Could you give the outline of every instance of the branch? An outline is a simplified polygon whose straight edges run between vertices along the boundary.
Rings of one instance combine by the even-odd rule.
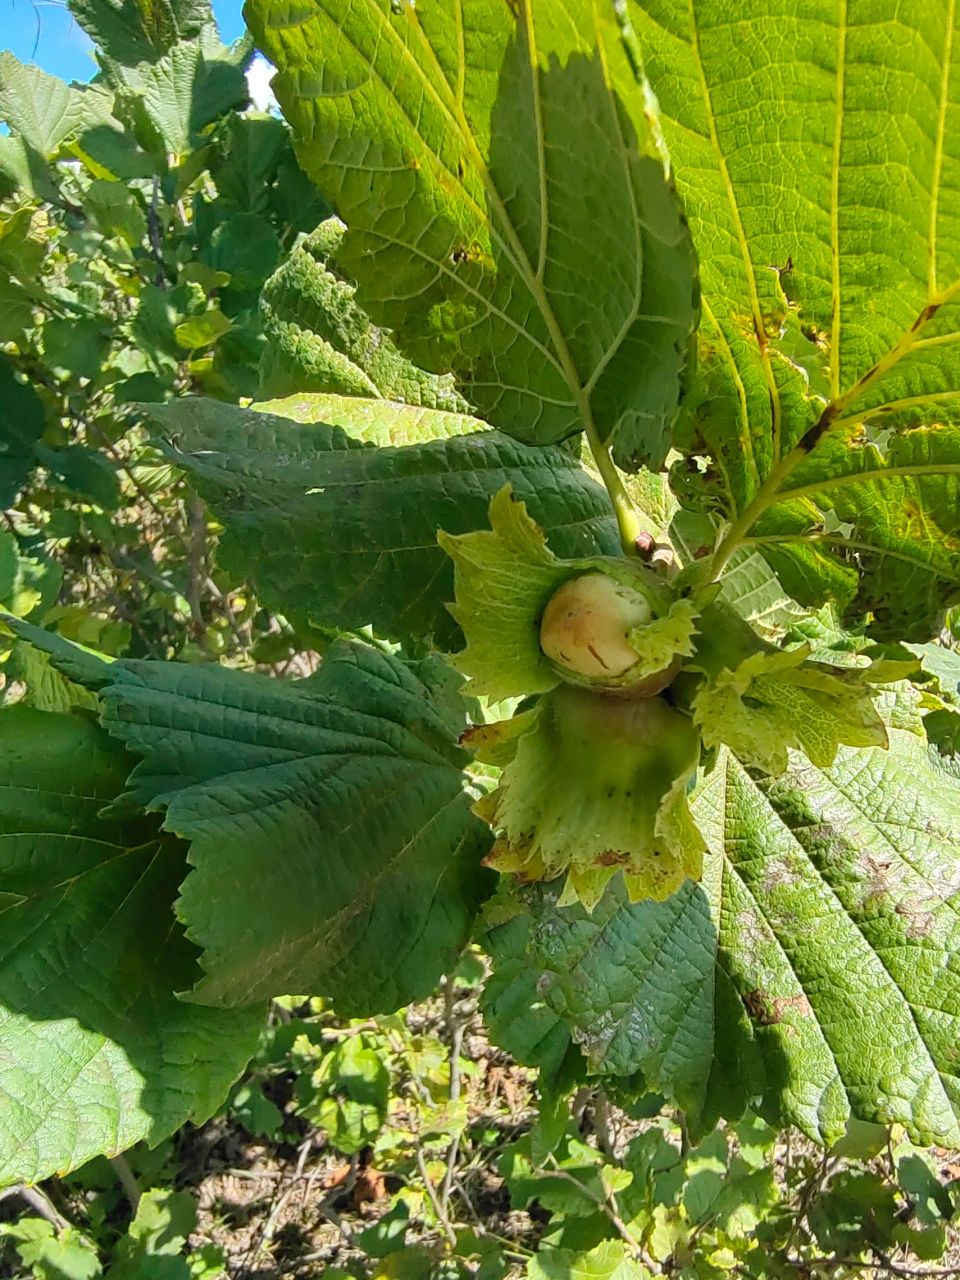
[[[418,1145],[416,1151],[416,1160],[425,1190],[449,1244],[454,1248],[456,1244],[456,1234],[445,1209],[441,1203],[436,1190],[430,1179],[426,1166],[422,1150]]]
[[[449,1058],[450,1081],[449,1086],[449,1103],[454,1103],[459,1099],[461,1088],[460,1057],[464,1033],[470,1017],[457,1016],[456,1011],[455,977],[447,974],[443,980],[444,1015],[450,1043]],[[446,1171],[441,1185],[440,1201],[445,1213],[448,1208],[460,1143],[460,1134],[455,1134],[451,1140],[446,1159]]]
[[[598,1195],[572,1175],[558,1167],[554,1156],[549,1156],[552,1168],[540,1168],[541,1175],[563,1180],[575,1186],[582,1194],[599,1208],[605,1215],[637,1258],[650,1268],[656,1270],[658,1265],[632,1233],[620,1215],[612,1194],[604,1198]]]

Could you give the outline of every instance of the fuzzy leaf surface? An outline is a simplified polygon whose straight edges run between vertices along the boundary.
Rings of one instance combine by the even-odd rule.
[[[628,11],[662,114],[662,123],[700,259],[704,306],[700,342],[701,372],[681,446],[714,459],[706,475],[691,477],[698,500],[716,503],[735,524],[733,542],[752,531],[789,593],[809,604],[831,597],[859,612],[877,609],[877,632],[892,636],[905,621],[901,601],[912,601],[912,633],[932,635],[937,610],[960,590],[960,518],[957,514],[957,415],[960,399],[960,139],[954,126],[960,99],[960,15],[948,0],[904,8],[894,0],[859,0],[803,6],[795,0],[761,0],[746,23],[736,0],[709,0],[688,6],[645,0]],[[884,429],[917,429],[884,449]]]
[[[196,38],[213,17],[209,0],[158,0],[147,5],[140,0],[71,0],[70,11],[100,50],[110,59],[128,65],[156,61],[176,43]]]
[[[197,975],[195,951],[173,920],[173,901],[186,869],[184,845],[141,816],[106,815],[103,810],[122,789],[131,761],[122,749],[89,720],[13,706],[0,711],[0,1033],[0,1185],[38,1180],[77,1167],[98,1153],[115,1154],[143,1138],[156,1143],[190,1119],[201,1124],[219,1106],[256,1047],[264,1009],[204,1010],[175,999],[174,991],[191,986]]]
[[[189,935],[203,950],[195,998],[205,1003],[231,1005],[292,991],[322,991],[346,1011],[388,1011],[429,993],[467,939],[475,911],[492,886],[493,876],[479,865],[489,845],[488,830],[472,813],[461,766],[466,756],[454,744],[466,721],[453,672],[438,658],[408,664],[370,646],[343,642],[332,647],[315,677],[295,684],[220,667],[122,660],[109,669],[115,681],[102,692],[105,726],[142,760],[130,778],[132,797],[141,807],[166,809],[165,827],[190,842],[191,867],[177,907]]]
[[[955,1050],[960,1021],[960,975],[955,961],[960,934],[960,795],[953,781],[932,763],[923,738],[894,728],[889,751],[841,749],[833,767],[821,770],[797,757],[783,778],[757,782],[727,753],[702,786],[692,808],[709,849],[702,885],[687,884],[667,902],[627,905],[624,895],[610,892],[592,914],[553,907],[554,891],[526,890],[534,916],[531,955],[542,976],[537,989],[548,1004],[567,1019],[595,1069],[620,1074],[641,1070],[653,1087],[670,1091],[695,1115],[737,1114],[752,1094],[762,1097],[765,1115],[828,1142],[842,1135],[850,1116],[880,1124],[902,1123],[918,1143],[960,1141],[960,1077]]]
[[[398,351],[390,335],[375,327],[355,299],[355,286],[339,274],[333,257],[346,229],[337,219],[329,219],[298,245],[265,285],[260,300],[267,343],[260,363],[261,395],[274,397],[299,393],[334,392],[362,397],[376,397],[467,414],[470,406],[456,391],[450,374],[441,377],[417,368]]]
[[[432,636],[440,646],[456,647],[458,629],[444,606],[453,599],[453,565],[437,543],[437,529],[460,534],[486,524],[489,499],[507,483],[525,501],[558,555],[614,554],[620,546],[606,493],[565,449],[531,449],[464,416],[388,402],[329,397],[324,400],[324,420],[301,426],[282,418],[209,401],[183,400],[151,410],[171,442],[169,456],[188,471],[226,529],[218,554],[226,569],[253,582],[261,599],[272,608],[306,611],[316,624],[355,630],[373,621],[386,636]],[[365,440],[414,439],[407,447],[372,448]]]
[[[375,322],[392,328],[409,357],[425,368],[456,373],[463,393],[494,426],[531,444],[554,443],[593,425],[625,465],[663,460],[682,387],[697,310],[695,264],[686,228],[658,150],[646,91],[622,42],[614,10],[579,0],[536,0],[514,8],[488,0],[431,0],[417,6],[370,0],[346,8],[335,0],[251,0],[245,12],[260,46],[280,71],[273,86],[297,137],[300,161],[349,227],[338,261],[358,286],[358,299]]]
[[[8,50],[0,53],[0,119],[14,130],[30,149],[45,158],[52,157],[63,141],[85,128],[106,123],[111,117],[112,98],[100,88],[80,87],[71,85],[33,65],[22,63]]]

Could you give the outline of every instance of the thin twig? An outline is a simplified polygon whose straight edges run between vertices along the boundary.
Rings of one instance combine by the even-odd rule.
[[[830,1162],[829,1152],[824,1151],[818,1166],[805,1182],[784,1249],[788,1249],[792,1246],[801,1227],[817,1195],[821,1189],[827,1175]]]
[[[610,1192],[605,1198],[598,1195],[568,1172],[559,1168],[554,1157],[550,1156],[550,1167],[539,1169],[542,1175],[563,1180],[573,1185],[602,1211],[639,1260],[652,1269],[657,1267],[656,1263],[631,1232],[619,1213],[614,1198]]]
[[[456,1246],[456,1234],[447,1214],[439,1199],[435,1188],[429,1176],[421,1147],[418,1146],[416,1152],[417,1165],[423,1181],[425,1190],[440,1224],[451,1246]]]
[[[187,595],[195,636],[198,642],[202,643],[206,626],[203,614],[200,591],[200,584],[207,576],[205,572],[206,546],[206,523],[203,503],[199,496],[191,492],[189,496],[187,508],[188,550],[188,560],[189,572]]]
[[[602,1087],[598,1087],[595,1093],[594,1102],[594,1127],[598,1146],[601,1152],[611,1160],[615,1158],[616,1142],[616,1135],[612,1107],[606,1094]]]
[[[461,1079],[460,1058],[464,1034],[469,1019],[456,1014],[456,1004],[455,977],[448,975],[443,979],[444,1017],[449,1039],[449,1101],[452,1105],[459,1099],[461,1090]],[[460,1134],[456,1132],[451,1139],[446,1158],[446,1169],[440,1191],[440,1202],[445,1213],[448,1209],[460,1144]]]
[[[60,1212],[46,1194],[37,1186],[16,1185],[7,1189],[2,1194],[4,1199],[8,1196],[16,1195],[37,1214],[51,1224],[58,1231],[66,1230],[72,1225]]]
[[[811,1268],[841,1267],[858,1270],[878,1270],[882,1267],[885,1274],[909,1278],[909,1280],[943,1280],[943,1278],[960,1276],[960,1267],[934,1268],[930,1269],[914,1268],[894,1262],[878,1251],[876,1262],[848,1258],[840,1255],[807,1258],[787,1257],[786,1262],[800,1270],[807,1271]]]
[[[269,1216],[255,1243],[248,1251],[240,1272],[241,1276],[248,1275],[258,1261],[261,1254],[271,1241],[281,1212],[296,1188],[301,1177],[313,1142],[313,1137],[309,1136],[300,1146],[296,1168],[288,1186],[281,1192],[278,1186]]]
[[[234,636],[241,648],[246,648],[246,640],[240,630],[235,614],[229,601],[229,594],[221,591],[211,576],[207,576],[205,582],[208,589],[222,609]]]
[[[153,181],[151,200],[147,212],[147,219],[148,237],[152,254],[157,266],[154,283],[159,289],[166,289],[168,284],[163,256],[163,250],[159,214],[159,204],[160,184],[159,177],[155,175]]]

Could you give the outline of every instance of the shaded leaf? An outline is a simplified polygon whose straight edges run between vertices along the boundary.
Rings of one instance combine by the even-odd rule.
[[[105,726],[142,760],[130,778],[132,797],[140,806],[166,809],[165,826],[191,842],[189,860],[194,868],[183,885],[177,911],[201,948],[204,975],[195,987],[196,998],[210,1004],[236,1004],[289,991],[323,991],[345,1010],[383,1011],[425,996],[455,959],[493,878],[479,866],[490,840],[485,826],[472,816],[456,740],[465,720],[456,703],[456,679],[438,658],[411,665],[367,645],[341,643],[330,650],[316,677],[296,684],[210,666],[122,660],[109,668],[113,682],[102,692]]]
[[[10,507],[36,464],[35,447],[43,432],[45,416],[42,402],[32,387],[17,377],[13,363],[8,357],[0,355],[0,506]]]
[[[417,368],[398,351],[390,335],[374,326],[354,299],[355,287],[337,273],[332,257],[347,229],[336,219],[328,219],[310,236],[302,240],[265,286],[260,299],[267,343],[261,362],[261,395],[278,396],[308,392],[333,392],[366,397],[377,395],[410,404],[465,413],[470,407],[454,388],[451,376],[439,377]]]
[[[130,766],[129,757],[89,720],[17,707],[0,710],[0,1019],[4,1049],[0,1078],[0,1183],[32,1181],[77,1167],[98,1153],[114,1154],[140,1140],[159,1141],[189,1120],[204,1122],[220,1104],[257,1044],[262,1008],[223,1012],[198,1009],[177,1000],[172,992],[195,981],[195,953],[173,921],[172,902],[186,869],[183,844],[159,834],[154,820],[105,816],[102,809],[119,793]]]
[[[528,505],[558,555],[613,554],[620,546],[606,493],[565,450],[531,450],[462,416],[385,402],[328,397],[323,421],[300,426],[277,417],[204,400],[183,400],[149,409],[170,440],[168,455],[188,470],[226,529],[218,554],[225,569],[254,583],[261,600],[280,610],[304,610],[315,624],[354,630],[374,621],[382,634],[432,636],[438,645],[453,647],[459,634],[445,606],[453,597],[453,565],[437,543],[437,529],[460,533],[485,524],[489,498],[507,482]],[[416,432],[422,442],[405,448],[364,446],[368,423],[374,440]]]
[[[176,43],[194,38],[213,20],[209,0],[154,0],[150,3],[140,0],[70,0],[71,13],[106,57],[126,65],[154,61]]]

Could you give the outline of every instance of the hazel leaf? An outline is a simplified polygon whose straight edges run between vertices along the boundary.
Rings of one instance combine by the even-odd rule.
[[[887,747],[887,731],[876,706],[872,684],[891,675],[888,662],[881,668],[839,668],[807,661],[812,648],[806,644],[790,651],[760,651],[743,660],[732,670],[723,670],[701,689],[693,701],[694,717],[702,732],[704,744],[712,748],[726,743],[743,764],[779,777],[787,768],[789,748],[802,750],[813,763],[824,768],[832,764],[841,745]]]

